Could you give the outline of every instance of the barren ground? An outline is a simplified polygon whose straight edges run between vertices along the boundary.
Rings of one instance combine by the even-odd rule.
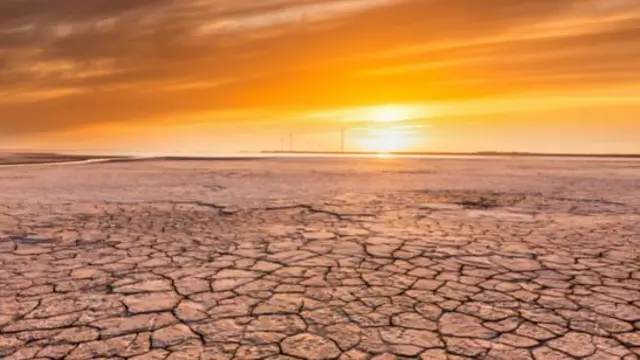
[[[640,354],[640,160],[518,159],[402,159],[294,159],[230,161],[154,161],[56,166],[0,167],[0,359],[378,359],[637,359]]]

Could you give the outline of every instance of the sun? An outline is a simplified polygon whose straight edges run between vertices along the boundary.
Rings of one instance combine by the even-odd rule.
[[[401,151],[405,151],[411,148],[413,142],[412,135],[401,129],[385,128],[376,128],[374,129],[369,129],[358,136],[357,140],[357,144],[360,149],[364,151],[368,151],[380,153],[391,153]]]
[[[362,152],[374,152],[380,154],[412,151],[425,141],[424,125],[417,122],[418,119],[423,119],[433,114],[434,110],[425,106],[419,106],[403,104],[385,104],[354,109],[345,117],[362,124],[349,128],[349,141]]]
[[[404,146],[405,137],[402,133],[397,131],[391,130],[382,130],[374,135],[375,146],[377,151],[383,153],[387,153],[401,150]]]

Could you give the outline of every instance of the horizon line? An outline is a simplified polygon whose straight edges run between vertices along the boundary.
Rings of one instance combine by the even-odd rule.
[[[139,151],[130,153],[117,151],[111,152],[64,150],[43,151],[23,149],[0,149],[0,154],[14,154],[38,156],[84,156],[93,158],[100,157],[119,157],[123,158],[141,156],[148,158],[217,158],[238,155],[262,155],[266,154],[285,155],[335,155],[408,156],[482,156],[505,157],[511,156],[516,157],[581,157],[604,158],[640,158],[640,153],[576,153],[509,151],[479,151],[467,152],[445,151],[391,151],[387,152],[365,151],[342,151],[276,150],[221,152],[184,153],[168,152],[148,152],[144,155]]]

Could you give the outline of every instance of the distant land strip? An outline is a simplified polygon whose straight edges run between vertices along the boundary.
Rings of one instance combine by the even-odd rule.
[[[546,153],[524,152],[495,152],[491,151],[473,152],[377,152],[355,151],[342,152],[320,151],[261,151],[265,154],[298,155],[362,155],[375,155],[404,156],[484,156],[507,157],[577,157],[600,158],[640,158],[640,154],[593,154],[571,153]]]
[[[0,151],[0,167],[7,167],[37,165],[54,165],[127,162],[158,161],[239,161],[284,158],[291,156],[325,157],[348,156],[378,156],[382,155],[391,157],[416,156],[479,157],[497,157],[545,157],[623,159],[640,159],[640,154],[583,154],[508,152],[387,152],[383,153],[377,152],[330,152],[308,151],[263,151],[256,153],[247,152],[235,154],[209,156],[205,155],[199,156],[172,156],[168,155],[150,156],[121,156],[99,155],[75,155],[52,153],[13,153]]]

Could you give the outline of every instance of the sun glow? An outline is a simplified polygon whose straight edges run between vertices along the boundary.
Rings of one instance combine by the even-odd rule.
[[[396,122],[406,120],[405,114],[403,114],[402,109],[393,107],[382,107],[384,108],[374,109],[371,118],[371,120],[375,122]]]
[[[370,113],[369,117],[371,121],[375,122],[386,123],[397,122],[410,119],[412,114],[409,114],[408,109],[402,107],[396,106],[381,106],[369,109]]]
[[[416,104],[408,103],[406,104],[386,104],[370,106],[327,109],[309,112],[303,115],[305,119],[334,121],[338,121],[348,123],[352,123],[350,126],[362,126],[353,123],[362,123],[368,124],[375,123],[396,123],[414,121],[431,118],[440,114],[443,106],[435,104]]]

